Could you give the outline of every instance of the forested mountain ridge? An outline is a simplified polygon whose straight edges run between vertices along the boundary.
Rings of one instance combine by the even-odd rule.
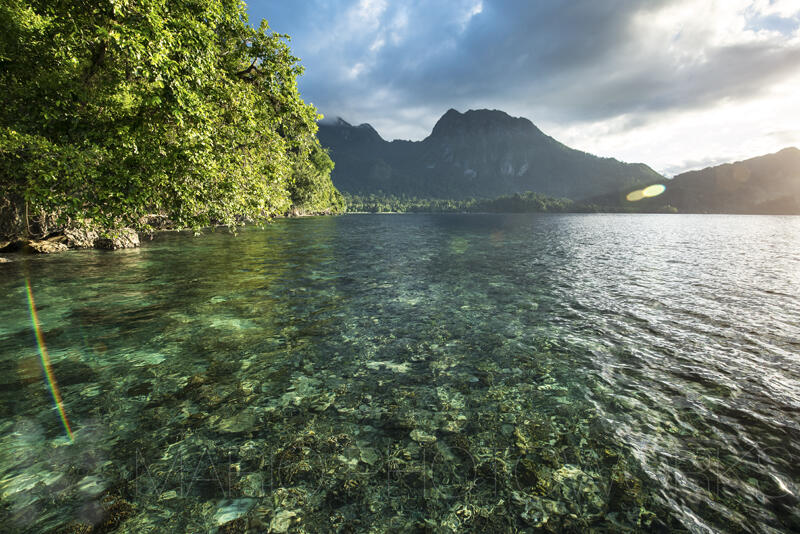
[[[637,211],[656,211],[668,206],[682,213],[794,214],[800,214],[800,149],[790,147],[774,153],[732,163],[728,163],[683,173],[663,183],[666,189],[660,195],[631,202],[624,195],[614,194],[604,195],[591,200],[596,206],[615,208],[623,207]]]
[[[680,174],[668,182],[663,201],[675,206],[680,212],[713,213],[755,213],[800,214],[800,150],[791,146],[776,153]]]
[[[411,195],[434,198],[462,198],[475,197],[490,198],[531,191],[554,197],[581,199],[664,179],[645,164],[631,164],[608,158],[602,158],[570,148],[543,133],[529,119],[512,117],[502,111],[490,110],[473,110],[461,113],[451,108],[440,118],[427,138],[418,142],[398,140],[387,142],[368,124],[353,126],[343,120],[319,123],[318,137],[336,163],[332,176],[335,185],[343,191],[355,194]]]

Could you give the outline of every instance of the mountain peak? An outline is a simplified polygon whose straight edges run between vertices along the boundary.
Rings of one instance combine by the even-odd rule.
[[[362,123],[357,126],[359,129],[368,131],[373,132],[377,135],[379,135],[375,129],[368,123]]]
[[[377,131],[369,123],[363,123],[355,126],[339,117],[333,120],[324,119],[318,123],[318,137],[325,142],[332,144],[337,137],[349,143],[371,144],[372,145],[385,142]]]
[[[369,125],[342,127],[320,125],[318,136],[322,145],[329,150],[335,165],[332,176],[335,185],[343,192],[366,194],[395,194],[439,198],[494,197],[528,191],[532,191],[552,196],[580,199],[629,188],[639,184],[661,182],[664,178],[645,165],[624,163],[611,159],[600,158],[569,148],[543,133],[529,120],[511,116],[503,111],[483,109],[461,112],[450,108],[437,122],[431,134],[422,141],[386,141]]]
[[[379,135],[375,129],[368,123],[363,123],[356,126],[348,122],[341,117],[338,116],[334,119],[324,119],[318,122],[319,125],[324,126],[330,126],[349,129],[358,129],[373,133],[376,135]]]
[[[434,127],[430,137],[448,136],[459,133],[485,131],[497,131],[504,130],[515,133],[526,132],[532,132],[541,133],[529,119],[513,117],[502,111],[485,109],[469,110],[463,113],[451,108],[439,119]]]
[[[348,127],[352,127],[352,125],[339,116],[333,117],[327,117],[327,116],[316,122],[321,126],[325,126]]]

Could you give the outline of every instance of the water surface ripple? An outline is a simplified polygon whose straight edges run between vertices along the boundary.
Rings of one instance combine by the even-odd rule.
[[[166,233],[136,250],[71,252],[51,257],[21,257],[0,266],[0,522],[10,532],[128,532],[287,532],[685,531],[698,532],[800,532],[800,217],[689,215],[354,215],[277,221],[264,230],[248,229],[235,236],[219,231],[198,238]],[[25,280],[30,279],[44,338],[75,439],[68,439],[43,375],[27,303]]]

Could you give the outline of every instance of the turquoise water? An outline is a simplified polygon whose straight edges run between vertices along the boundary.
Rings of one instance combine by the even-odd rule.
[[[800,529],[800,217],[623,215],[351,215],[278,221],[266,228],[200,236],[164,234],[137,250],[113,252],[88,251],[15,259],[0,268],[0,523],[4,532],[437,532],[598,531],[788,532]],[[24,287],[30,279],[45,342],[75,440],[69,440],[43,375]]]

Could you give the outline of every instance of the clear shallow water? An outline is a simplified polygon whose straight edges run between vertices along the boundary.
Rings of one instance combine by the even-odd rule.
[[[94,532],[393,531],[660,531],[790,532],[800,530],[800,217],[605,215],[375,215],[278,221],[266,229],[192,237],[166,233],[136,251],[86,252],[21,259],[0,268],[0,518],[4,531],[37,532]],[[42,330],[75,439],[70,443],[43,377],[25,292],[25,277],[31,280]]]

